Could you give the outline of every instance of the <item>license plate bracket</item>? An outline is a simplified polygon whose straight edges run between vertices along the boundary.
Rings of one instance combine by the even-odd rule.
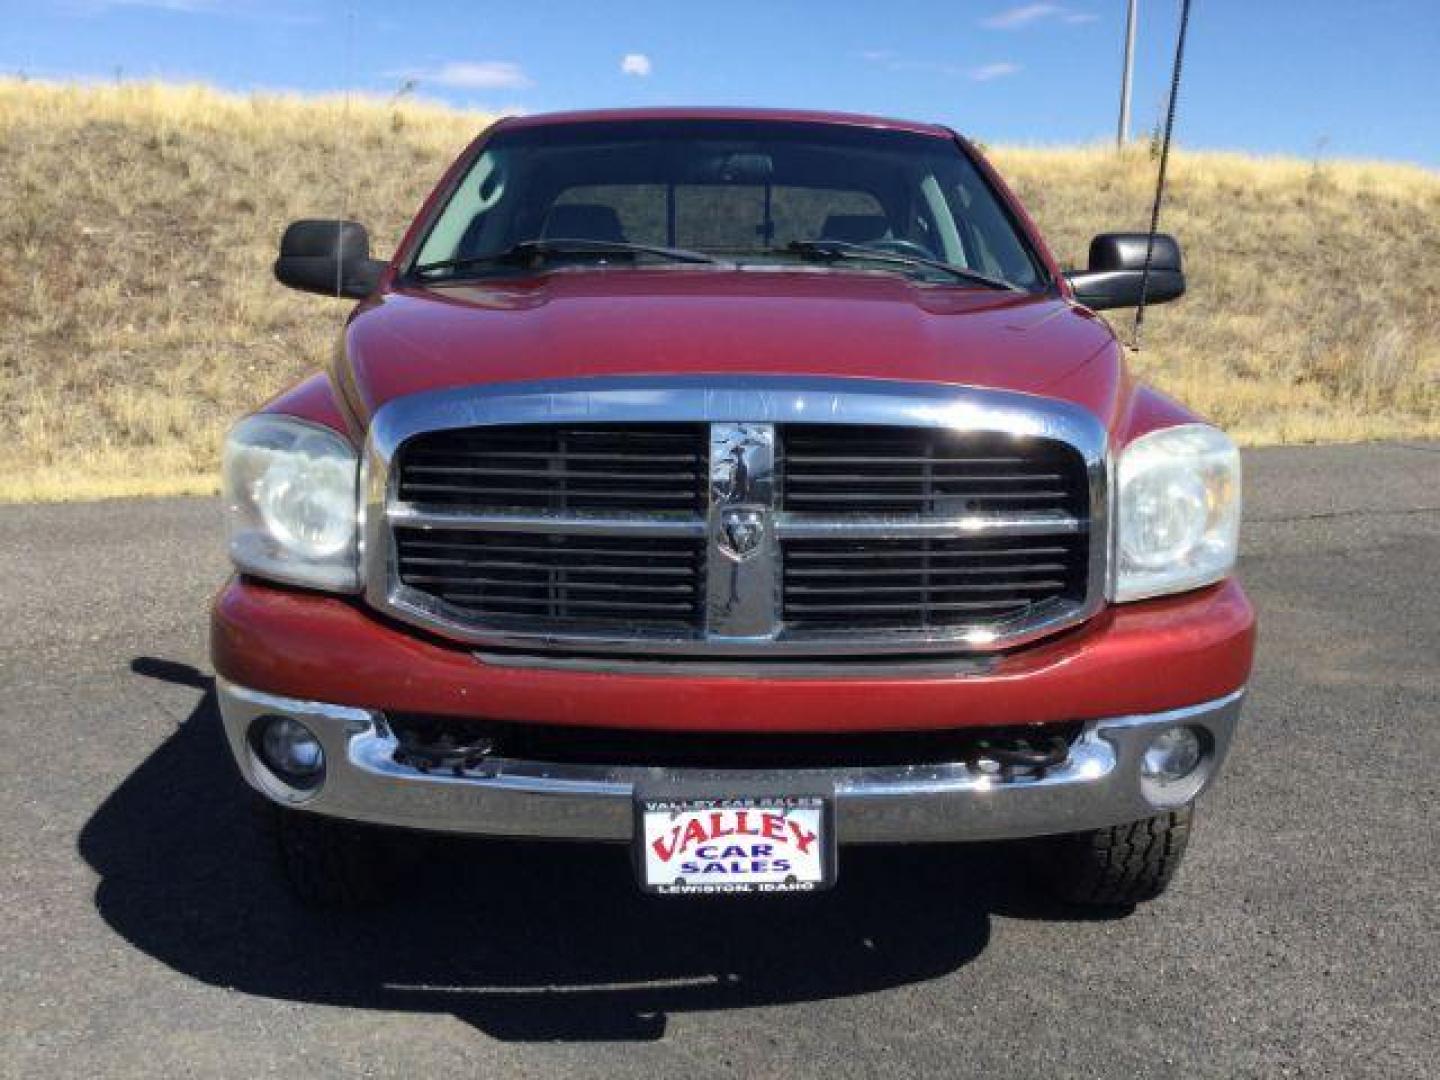
[[[827,889],[834,885],[837,869],[833,798],[820,794],[719,796],[707,797],[637,794],[634,854],[638,884],[644,892],[662,895],[755,894],[811,893]]]

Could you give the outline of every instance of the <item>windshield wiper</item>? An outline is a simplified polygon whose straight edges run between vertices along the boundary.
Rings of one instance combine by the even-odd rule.
[[[803,258],[816,261],[839,261],[846,260],[879,262],[902,266],[934,269],[947,273],[956,279],[990,288],[1023,293],[1023,289],[1013,284],[939,260],[878,249],[867,245],[838,240],[817,239],[792,241],[785,249]]]
[[[426,263],[413,267],[413,274],[425,276],[441,272],[496,266],[537,266],[553,257],[617,254],[642,255],[673,262],[696,264],[719,264],[722,260],[700,251],[595,239],[546,238],[521,241],[499,252]]]

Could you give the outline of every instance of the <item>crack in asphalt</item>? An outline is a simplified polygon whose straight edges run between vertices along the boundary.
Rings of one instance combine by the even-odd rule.
[[[1274,523],[1289,523],[1307,521],[1328,520],[1364,516],[1380,518],[1387,517],[1415,516],[1440,513],[1440,506],[1394,510],[1372,509],[1363,508],[1332,511],[1320,511],[1295,515],[1275,517],[1251,517],[1246,519],[1249,524]]]

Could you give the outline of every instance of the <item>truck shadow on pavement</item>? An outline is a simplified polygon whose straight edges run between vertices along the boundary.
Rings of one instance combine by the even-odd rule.
[[[279,999],[352,1007],[451,1014],[493,1037],[505,1040],[649,1040],[663,1037],[669,1014],[838,998],[929,980],[949,974],[979,955],[988,944],[991,915],[1053,919],[1077,917],[1072,912],[1047,906],[1029,891],[1015,860],[999,848],[861,848],[842,851],[841,880],[833,892],[815,897],[666,900],[639,895],[624,847],[425,838],[413,881],[393,906],[362,914],[316,914],[300,908],[284,889],[262,831],[252,823],[253,803],[225,748],[211,679],[185,665],[143,657],[131,663],[136,675],[192,687],[202,696],[187,720],[104,801],[80,833],[79,852],[100,877],[94,903],[107,924],[129,943],[176,970],[206,983]]]

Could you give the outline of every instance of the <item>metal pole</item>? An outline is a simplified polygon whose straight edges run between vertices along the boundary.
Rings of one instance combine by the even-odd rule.
[[[1117,132],[1117,148],[1122,149],[1129,138],[1130,128],[1132,75],[1137,16],[1137,0],[1128,0],[1119,122]]]

